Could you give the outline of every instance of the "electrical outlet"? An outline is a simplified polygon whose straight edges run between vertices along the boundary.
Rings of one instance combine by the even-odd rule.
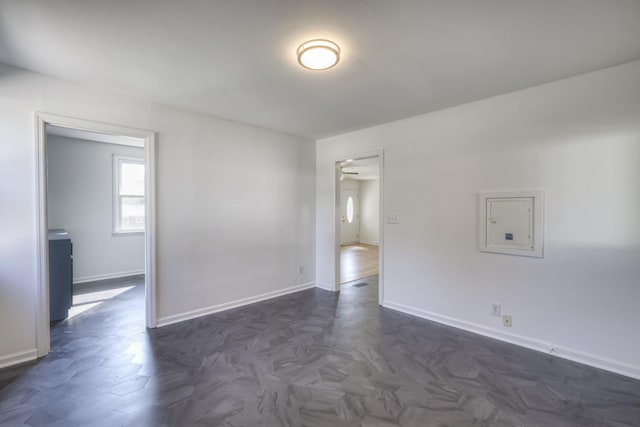
[[[303,266],[299,266],[298,269],[298,274],[301,275],[304,273],[304,268]]]
[[[496,316],[500,316],[501,314],[501,305],[498,303],[492,303],[491,306],[491,315]]]
[[[506,327],[512,327],[512,319],[511,315],[504,315],[502,316],[503,322],[503,326]]]

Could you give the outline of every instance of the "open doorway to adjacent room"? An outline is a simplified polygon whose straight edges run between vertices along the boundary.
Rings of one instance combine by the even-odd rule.
[[[51,125],[46,127],[47,145],[47,198],[48,216],[50,321],[54,324],[84,313],[83,317],[96,313],[93,309],[106,303],[111,306],[127,299],[137,299],[140,305],[127,312],[129,316],[143,319],[144,271],[144,140],[60,127]]]
[[[155,327],[154,220],[154,140],[152,132],[114,126],[45,114],[38,114],[39,229],[40,293],[38,300],[38,356],[46,355],[50,349],[65,345],[64,332],[79,322],[100,327],[116,327],[122,330]]]
[[[337,266],[340,287],[349,286],[377,286],[380,272],[381,184],[381,159],[379,155],[369,157],[348,159],[337,163],[337,194],[339,249],[339,261]]]

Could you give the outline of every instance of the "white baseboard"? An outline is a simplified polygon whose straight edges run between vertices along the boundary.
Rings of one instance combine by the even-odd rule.
[[[254,296],[203,308],[165,317],[158,319],[157,326],[160,327],[211,314],[239,307],[258,302],[293,293],[308,289],[315,288],[315,282],[309,282],[303,284],[297,285],[282,289],[261,294]]]
[[[548,354],[562,358],[634,378],[640,379],[640,366],[636,366],[604,357],[565,347],[555,344],[503,331],[477,324],[426,311],[390,301],[383,301],[384,307],[464,330]]]
[[[335,290],[333,286],[325,283],[317,282],[315,286],[321,289],[333,292],[335,292]]]
[[[365,244],[366,244],[372,245],[379,246],[379,242],[375,241],[364,240],[360,240],[360,243]]]
[[[102,280],[120,278],[138,275],[145,274],[145,270],[143,269],[141,270],[137,270],[106,274],[80,277],[73,280],[73,284],[77,284],[90,282]]]
[[[2,368],[20,364],[27,362],[32,361],[37,359],[37,349],[32,349],[30,350],[16,353],[5,356],[0,357],[0,368]]]

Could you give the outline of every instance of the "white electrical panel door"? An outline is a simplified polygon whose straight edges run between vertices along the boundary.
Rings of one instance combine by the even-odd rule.
[[[487,198],[486,205],[488,219],[486,240],[488,246],[527,249],[533,248],[533,198]]]
[[[543,258],[543,193],[539,191],[519,191],[504,193],[483,193],[479,195],[479,235],[480,251]]]

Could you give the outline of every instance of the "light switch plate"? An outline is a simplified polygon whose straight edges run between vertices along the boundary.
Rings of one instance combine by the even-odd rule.
[[[387,223],[390,224],[399,224],[399,215],[394,213],[391,213],[387,215]]]

